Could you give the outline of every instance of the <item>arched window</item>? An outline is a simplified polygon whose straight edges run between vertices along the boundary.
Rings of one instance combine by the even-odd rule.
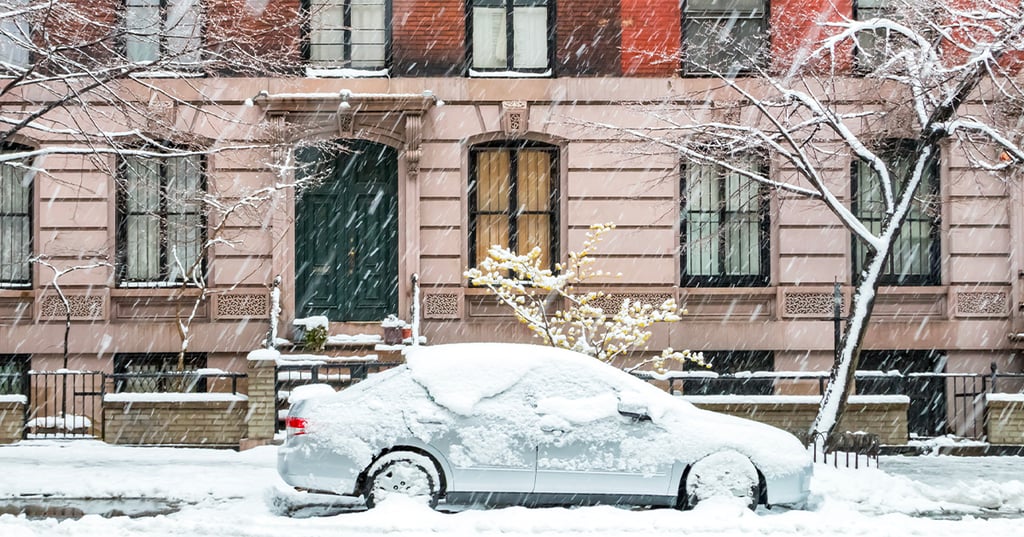
[[[559,256],[558,217],[558,152],[555,146],[533,142],[516,142],[512,143],[491,143],[474,146],[470,151],[469,210],[470,261],[474,266],[487,257],[488,249],[494,245],[506,247],[515,252],[525,253],[538,246],[543,251],[542,266],[552,266]]]

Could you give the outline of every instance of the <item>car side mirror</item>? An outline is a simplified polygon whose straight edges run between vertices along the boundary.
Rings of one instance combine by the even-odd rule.
[[[628,402],[620,400],[617,409],[619,414],[630,418],[636,421],[649,421],[651,420],[646,403],[632,401]]]

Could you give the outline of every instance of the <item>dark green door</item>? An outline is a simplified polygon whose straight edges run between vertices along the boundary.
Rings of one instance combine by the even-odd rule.
[[[347,143],[348,151],[330,154],[316,148],[303,148],[296,151],[301,173],[319,173],[324,177],[323,183],[300,193],[296,208],[296,308],[301,316],[324,315],[333,321],[378,321],[390,313],[397,313],[397,155],[394,149],[377,143],[355,141]]]

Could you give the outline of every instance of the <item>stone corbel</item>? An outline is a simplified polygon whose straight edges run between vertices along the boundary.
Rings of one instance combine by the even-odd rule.
[[[355,119],[354,117],[355,111],[349,102],[349,94],[342,93],[342,99],[337,108],[336,118],[339,135],[344,138],[352,138],[354,134],[354,129]]]
[[[418,114],[407,114],[405,117],[405,153],[408,178],[411,182],[416,180],[419,172],[419,164],[422,154],[421,144],[422,142],[422,116]]]

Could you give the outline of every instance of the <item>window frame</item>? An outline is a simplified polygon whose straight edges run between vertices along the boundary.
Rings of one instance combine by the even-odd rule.
[[[31,354],[15,353],[13,354],[0,354],[0,373],[6,369],[18,369],[18,371],[0,376],[0,395],[23,395],[27,397],[30,395],[30,385],[29,372],[31,368]],[[20,388],[20,391],[15,391],[11,388]],[[7,375],[15,376],[13,380],[9,380],[11,377]]]
[[[389,70],[392,64],[393,44],[392,18],[393,14],[392,0],[382,0],[384,11],[384,38],[383,47],[384,57],[380,66],[372,67],[352,67],[352,34],[354,29],[351,23],[352,0],[339,0],[343,5],[343,18],[340,28],[344,35],[342,45],[343,57],[327,61],[319,60],[315,61],[311,59],[313,46],[312,10],[314,3],[318,0],[301,0],[300,11],[302,18],[300,50],[305,66],[312,69],[350,69],[364,71]]]
[[[159,37],[156,47],[158,52],[154,59],[133,59],[130,51],[129,34],[133,32],[129,25],[129,7],[149,7],[147,6],[128,6],[133,2],[138,2],[146,0],[121,0],[120,23],[123,33],[121,37],[121,45],[125,60],[130,63],[140,65],[166,65],[175,69],[196,70],[201,66],[204,59],[203,51],[206,19],[204,15],[204,8],[205,0],[157,0],[157,5],[160,27],[155,35]],[[189,2],[196,11],[195,31],[193,36],[184,37],[170,34],[166,27],[169,6],[177,2]],[[197,47],[187,55],[195,55],[194,59],[184,61],[180,59],[181,52],[171,55],[169,41],[169,36],[186,40],[195,39]],[[139,31],[139,35],[152,36],[155,34],[143,34]]]
[[[885,262],[886,267],[879,276],[879,285],[894,286],[934,286],[941,285],[941,226],[942,216],[941,211],[933,217],[929,217],[925,212],[922,217],[915,218],[912,214],[908,215],[894,241],[893,249]],[[928,235],[929,243],[927,264],[928,274],[915,273],[902,277],[893,270],[899,253],[897,249],[901,237],[909,224],[918,223],[929,223]],[[881,223],[882,216],[870,218],[861,213],[858,192],[860,184],[860,166],[866,166],[866,162],[855,158],[851,163],[850,188],[851,202],[851,212],[870,229],[873,222]],[[886,140],[875,148],[875,153],[883,158],[891,175],[894,171],[886,155],[916,144],[916,140],[899,138]],[[851,272],[854,283],[858,281],[866,259],[867,249],[855,237],[851,237]],[[941,157],[937,154],[931,164],[931,168],[928,174],[931,178],[929,195],[937,199],[941,194]],[[896,187],[905,183],[905,179],[893,180],[894,196],[898,191]],[[941,209],[941,202],[933,205]],[[926,188],[925,183],[918,188]]]
[[[690,60],[690,53],[687,46],[687,24],[689,20],[704,20],[719,21],[733,11],[729,10],[718,10],[688,11],[689,0],[680,3],[680,44],[681,52],[680,69],[683,77],[711,77],[716,76],[706,63],[702,66]],[[751,67],[740,69],[733,74],[727,72],[721,74],[727,76],[745,76],[754,73],[759,69],[764,69],[768,66],[771,53],[771,0],[761,0],[761,12],[759,17],[749,16],[737,17],[737,20],[760,20],[762,32],[764,36],[764,49]],[[702,16],[694,16],[695,12]]]
[[[530,140],[514,141],[503,141],[478,143],[469,148],[469,178],[467,191],[468,205],[468,244],[469,266],[476,266],[478,254],[477,247],[477,229],[478,217],[483,214],[505,215],[508,219],[509,250],[517,253],[518,243],[518,218],[524,214],[548,214],[550,241],[548,248],[550,264],[549,269],[554,270],[561,257],[560,219],[561,205],[560,148],[555,145]],[[549,207],[547,211],[533,211],[529,212],[517,211],[519,187],[518,174],[518,153],[525,150],[543,151],[550,154],[550,178]],[[495,150],[509,150],[509,183],[508,202],[505,211],[499,212],[480,211],[477,207],[478,169],[478,157],[480,153]]]
[[[893,8],[891,1],[885,2],[889,5],[869,8],[865,8],[861,6],[862,0],[853,0],[853,21],[862,22],[871,18],[892,18]],[[869,73],[878,68],[880,64],[878,59],[873,60],[873,63],[869,65],[860,46],[860,37],[857,37],[854,47],[854,57],[855,71],[861,74]],[[872,11],[876,14],[868,19],[862,18],[861,11]],[[881,37],[883,39],[888,40],[888,31],[884,31],[885,35]],[[875,33],[876,39],[880,38],[878,32],[871,32]],[[879,4],[884,3],[880,0],[877,0]],[[882,58],[883,63],[886,58]]]
[[[505,74],[518,74],[538,76],[554,76],[554,71],[556,47],[556,0],[470,0],[465,2],[466,10],[466,63],[469,74],[478,73],[482,76]],[[514,64],[515,54],[515,22],[514,11],[516,7],[524,7],[515,5],[517,1],[529,3],[525,6],[537,6],[542,5],[547,8],[547,29],[546,33],[547,61],[546,66],[539,68],[516,68]],[[476,67],[475,64],[473,9],[483,3],[482,7],[505,7],[505,28],[506,50],[505,67]]]
[[[717,274],[709,275],[694,275],[687,272],[689,253],[687,241],[689,214],[696,211],[687,211],[687,166],[713,166],[718,169],[716,179],[719,200],[726,200],[726,173],[724,168],[717,164],[696,162],[684,160],[680,163],[679,196],[679,236],[680,286],[685,288],[702,287],[727,288],[732,287],[766,287],[770,285],[771,273],[770,189],[765,185],[750,178],[746,179],[756,183],[758,201],[757,214],[758,244],[755,251],[759,262],[759,272],[755,274],[744,274],[730,275],[723,272],[724,261],[728,251],[726,234],[718,232],[718,247],[715,261]],[[759,172],[765,176],[769,171],[769,162],[763,154],[746,154],[742,158],[752,158]],[[719,231],[728,220],[727,205],[719,201]],[[711,214],[710,210],[703,214]]]
[[[131,156],[136,158],[159,161],[160,178],[159,191],[159,228],[157,234],[159,253],[160,274],[155,279],[134,279],[127,276],[128,234],[127,217],[133,215],[144,215],[153,213],[129,213],[127,205],[128,160],[124,157],[118,158],[118,169],[116,212],[116,270],[117,286],[122,287],[153,288],[190,286],[194,284],[184,273],[179,279],[171,280],[167,278],[172,273],[168,253],[168,214],[167,169],[167,159],[197,157],[199,170],[198,187],[201,192],[207,192],[207,160],[205,155],[190,155],[178,156],[173,154],[166,156]],[[208,239],[207,230],[208,222],[206,206],[200,203],[197,213],[200,218],[198,244],[200,245],[199,254],[202,258],[199,269],[202,274],[207,274],[209,267],[208,250],[203,247]]]
[[[174,377],[152,377],[152,380],[146,379],[137,379],[133,382],[152,383],[153,390],[137,389],[126,376],[130,376],[133,372],[129,370],[129,366],[135,364],[146,366],[158,365],[157,371],[144,371],[140,373],[158,375],[166,373],[180,373],[175,369],[179,354],[175,352],[144,352],[138,353],[128,352],[126,353],[115,353],[113,359],[115,380],[114,385],[114,393],[178,393],[169,391],[169,379]],[[186,352],[184,358],[185,369],[181,372],[193,372],[207,367],[208,359],[207,353],[199,352]],[[207,382],[205,377],[197,377],[194,382],[189,384],[190,389],[187,393],[207,393]],[[182,376],[188,378],[186,374]]]
[[[20,33],[31,43],[33,36],[33,28],[26,13],[26,17],[11,17],[0,22],[0,31],[13,32],[15,30]],[[21,47],[17,38],[10,38],[0,32],[0,41],[6,42],[10,46],[11,60],[14,60],[13,53],[16,49],[20,49],[24,51],[24,58],[18,58],[19,61],[10,61],[9,64],[22,68],[27,68],[32,65],[34,54],[32,48]],[[28,7],[30,0],[9,0],[11,7]],[[2,54],[0,54],[0,59],[5,59]],[[16,74],[10,74],[9,76],[16,76]]]
[[[34,282],[32,264],[29,260],[34,252],[34,235],[35,213],[34,209],[35,191],[35,180],[27,186],[27,196],[26,211],[6,213],[0,209],[0,219],[13,218],[23,219],[27,221],[28,233],[27,242],[25,246],[27,255],[24,261],[24,269],[27,276],[24,280],[13,280],[0,279],[0,289],[22,289],[31,288]],[[19,152],[30,151],[28,147],[15,144],[0,144],[0,152]],[[13,258],[10,264],[13,268],[15,264]],[[0,254],[4,253],[0,242]],[[0,265],[4,264],[0,258]]]

